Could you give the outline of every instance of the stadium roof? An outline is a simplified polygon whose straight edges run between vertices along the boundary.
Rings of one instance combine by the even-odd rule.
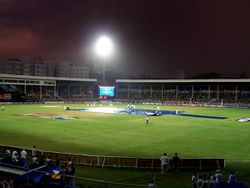
[[[116,83],[216,83],[247,83],[249,82],[250,84],[250,79],[118,79],[117,78]]]
[[[69,81],[75,81],[92,82],[97,82],[97,79],[85,78],[75,78],[59,77],[54,77],[38,76],[21,75],[9,74],[0,74],[0,78],[3,79],[3,78],[14,79],[32,79],[47,80],[51,80],[56,81],[54,80]]]

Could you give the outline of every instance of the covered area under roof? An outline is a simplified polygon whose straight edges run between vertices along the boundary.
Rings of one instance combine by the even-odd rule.
[[[141,101],[139,100],[158,101],[173,101],[178,102],[183,101],[191,103],[195,102],[206,103],[219,103],[223,102],[234,103],[250,103],[250,79],[116,79],[116,99],[134,100]]]
[[[83,97],[89,93],[89,89],[92,90],[91,86],[97,84],[97,79],[93,78],[78,78],[56,77],[32,76],[24,75],[4,74],[0,74],[0,90],[1,98],[9,100],[13,100],[23,102],[24,98],[29,98],[30,102],[35,102],[45,100],[54,100],[67,97],[68,99],[73,97],[71,96],[76,96]],[[19,99],[14,99],[15,94]]]

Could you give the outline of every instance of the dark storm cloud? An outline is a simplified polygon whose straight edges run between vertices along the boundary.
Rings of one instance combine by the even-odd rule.
[[[62,56],[69,51],[68,54],[73,53],[75,56],[74,52],[79,44],[79,34],[81,34],[82,26],[86,20],[87,16],[82,16],[83,12],[87,13],[83,6],[79,6],[75,1],[67,1],[34,1],[30,0],[24,1],[17,1],[0,1],[0,18],[1,30],[2,35],[5,35],[5,40],[3,42],[10,46],[13,45],[13,51],[14,53],[16,48],[18,50],[23,47],[24,50],[29,49],[30,45],[33,45],[33,49],[37,51],[37,54],[44,52],[45,56],[51,52],[55,53],[57,51],[62,53],[61,56]],[[16,51],[19,53],[23,51]]]
[[[183,0],[157,0],[153,1],[147,0],[128,1],[106,0],[57,0],[27,0],[23,1],[17,0],[0,0],[0,57],[25,55],[59,59],[70,58],[87,58],[90,46],[95,36],[99,32],[105,31],[113,35],[120,49],[120,55],[117,60],[117,68],[121,70],[132,70],[140,74],[144,72],[151,75],[164,77],[175,76],[177,72],[183,70],[188,75],[195,73],[212,71],[225,72],[242,72],[249,69],[249,59],[250,27],[248,23],[250,16],[249,2],[245,0],[193,0],[189,1]]]

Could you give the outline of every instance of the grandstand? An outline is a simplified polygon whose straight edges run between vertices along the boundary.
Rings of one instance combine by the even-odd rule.
[[[219,105],[223,103],[223,105],[250,105],[250,79],[168,79],[164,80],[152,79],[117,79],[116,82],[117,89],[116,94],[116,100],[133,100],[136,102],[144,101],[153,102],[157,102],[177,104],[182,104],[186,103],[193,104],[197,103],[202,104],[214,104]]]
[[[250,79],[160,79],[118,79],[115,81],[116,87],[116,94],[113,100],[126,102],[131,101],[138,103],[143,102],[157,102],[175,104],[198,104],[235,105],[250,105]],[[84,101],[98,100],[98,84],[97,79],[66,78],[58,77],[27,76],[23,75],[14,75],[0,74],[0,100],[3,102],[29,102],[52,101]]]
[[[80,101],[88,99],[92,99],[94,94],[92,91],[96,84],[97,79],[88,79],[74,78],[52,77],[32,76],[18,75],[4,74],[0,74],[0,101],[5,102],[31,102],[54,101],[65,101],[63,100],[72,101]]]

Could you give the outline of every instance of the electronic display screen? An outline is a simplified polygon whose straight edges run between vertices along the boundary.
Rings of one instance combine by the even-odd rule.
[[[103,96],[114,97],[115,93],[115,86],[99,86],[99,96]]]

